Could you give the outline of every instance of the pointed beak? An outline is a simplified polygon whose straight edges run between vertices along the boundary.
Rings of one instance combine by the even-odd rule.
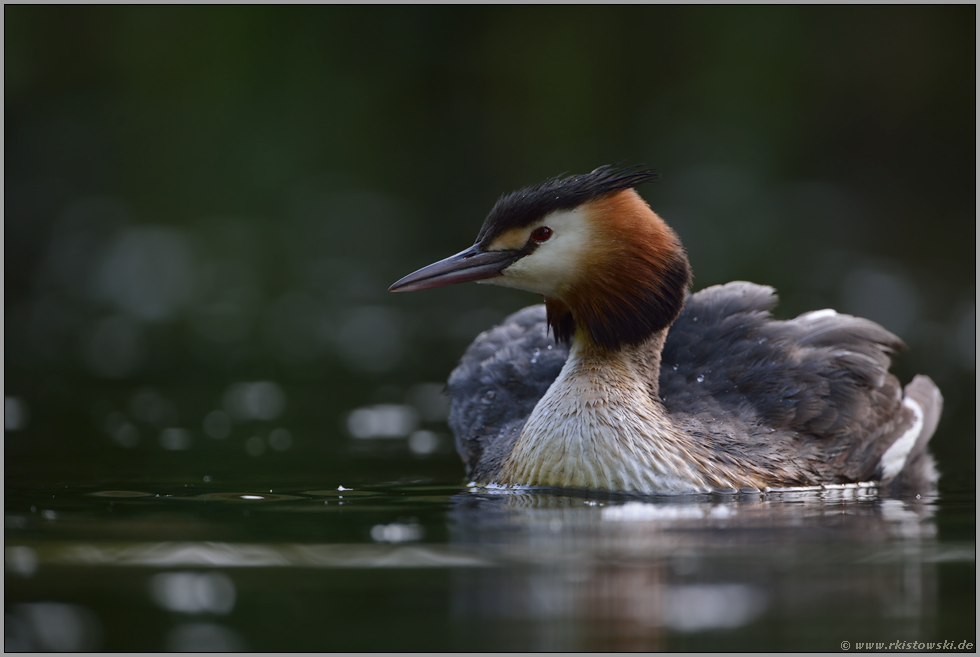
[[[393,292],[422,290],[460,283],[489,279],[499,275],[507,267],[525,255],[525,251],[517,250],[483,251],[477,244],[464,251],[432,264],[406,276],[390,286],[389,291]]]

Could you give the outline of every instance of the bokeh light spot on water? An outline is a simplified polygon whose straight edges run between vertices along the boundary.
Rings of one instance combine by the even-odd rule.
[[[36,572],[38,565],[38,559],[36,553],[31,547],[25,546],[6,546],[4,551],[5,553],[5,570],[24,577],[30,577]]]
[[[286,395],[282,389],[277,383],[270,381],[261,381],[257,382],[242,382],[234,384],[228,388],[223,397],[223,407],[233,418],[241,420],[271,420],[277,418],[284,410],[286,403]]]
[[[218,624],[217,623],[181,623],[167,633],[166,638],[167,650],[174,652],[242,652],[247,650],[247,644],[241,635],[233,629]]]
[[[102,626],[96,614],[86,607],[79,605],[45,601],[13,605],[10,612],[5,612],[4,633],[5,652],[81,652],[99,650],[102,642]]]
[[[228,614],[234,607],[236,599],[236,589],[233,582],[226,574],[219,572],[166,572],[156,574],[151,578],[150,589],[152,598],[166,610],[192,614],[201,613]]]
[[[418,455],[425,455],[430,454],[437,450],[439,446],[439,439],[436,433],[426,430],[418,430],[411,433],[408,440],[409,449],[414,453]]]
[[[24,529],[28,526],[28,522],[26,516],[5,514],[4,519],[4,529],[15,530]]]
[[[265,441],[259,436],[253,435],[246,440],[244,447],[247,454],[254,457],[262,455],[265,451],[266,447]]]
[[[203,424],[204,429],[208,436],[215,439],[222,439],[227,438],[231,431],[231,419],[228,414],[221,410],[214,410],[207,414],[204,419]]]
[[[191,301],[197,277],[195,265],[189,241],[183,230],[165,226],[139,226],[125,229],[119,233],[110,245],[95,277],[94,297],[110,302],[117,310],[146,321],[157,321],[171,319]]]
[[[742,584],[720,584],[716,585],[691,585],[666,587],[666,602],[662,608],[663,619],[668,627],[683,632],[695,632],[713,629],[735,628],[743,626],[761,614],[766,608],[766,599],[763,593],[755,588]]]
[[[422,526],[413,520],[412,522],[404,523],[399,522],[387,524],[378,524],[373,526],[370,533],[373,540],[380,543],[400,543],[420,540],[424,534],[424,530]]]
[[[128,418],[124,413],[118,412],[111,412],[107,418],[105,424],[106,432],[120,445],[127,448],[134,448],[139,444],[141,436],[138,429]]]
[[[162,430],[160,436],[160,444],[164,449],[172,451],[177,451],[189,449],[191,445],[191,434],[185,429],[173,427]]]
[[[87,196],[68,202],[51,228],[51,238],[39,272],[39,282],[45,288],[58,290],[69,297],[79,299],[88,297],[93,273],[99,257],[104,251],[105,242],[128,222],[128,212],[123,202],[115,198],[101,196]]]
[[[294,441],[292,435],[286,428],[278,428],[269,433],[268,439],[268,443],[271,448],[277,451],[284,451],[289,449]]]
[[[11,396],[5,396],[4,401],[4,425],[5,431],[18,431],[26,428],[29,419],[29,415],[27,403],[21,397]]]
[[[412,406],[395,404],[381,404],[373,406],[355,409],[348,415],[346,425],[349,432],[353,437],[362,439],[379,438],[401,438],[409,435],[418,426],[418,414]]]

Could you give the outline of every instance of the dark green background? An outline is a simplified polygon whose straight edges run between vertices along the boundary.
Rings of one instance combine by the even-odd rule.
[[[475,333],[535,299],[529,294],[472,285],[409,295],[389,295],[385,288],[399,276],[470,245],[485,214],[500,194],[563,172],[584,172],[604,163],[646,164],[662,172],[662,181],[640,192],[680,234],[694,266],[696,288],[740,278],[773,285],[781,292],[780,317],[829,306],[881,321],[909,343],[894,369],[905,382],[918,371],[935,378],[948,403],[933,446],[944,473],[973,476],[975,455],[975,7],[131,7],[5,7],[5,392],[25,401],[31,417],[25,429],[5,434],[6,480],[132,476],[150,471],[189,477],[230,470],[276,479],[277,473],[357,472],[365,479],[422,471],[451,482],[463,476],[443,423],[425,425],[443,436],[442,451],[423,460],[401,447],[360,451],[341,426],[348,410],[375,402],[403,402],[414,383],[443,381]],[[233,382],[275,380],[287,394],[286,410],[274,423],[240,422],[222,442],[205,437],[201,423]],[[129,450],[118,445],[104,428],[113,411],[133,415],[133,394],[149,389],[171,402],[170,415],[156,424],[135,420],[142,440]],[[276,426],[288,427],[295,439],[290,450],[249,457],[243,442]],[[156,437],[168,422],[191,432],[190,450],[165,452]],[[126,252],[135,234],[149,250]]]

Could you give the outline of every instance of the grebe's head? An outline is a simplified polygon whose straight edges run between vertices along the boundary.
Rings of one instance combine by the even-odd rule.
[[[389,288],[393,291],[420,290],[473,280],[526,290],[545,296],[549,323],[558,340],[569,341],[578,329],[596,345],[609,349],[642,342],[653,333],[669,326],[679,314],[690,279],[689,263],[677,237],[634,190],[635,186],[656,179],[654,172],[636,167],[619,170],[606,166],[583,175],[552,179],[502,197],[489,213],[473,247],[404,277]]]

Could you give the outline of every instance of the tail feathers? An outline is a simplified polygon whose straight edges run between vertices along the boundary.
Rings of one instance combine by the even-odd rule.
[[[890,493],[901,495],[934,492],[939,474],[933,458],[927,451],[927,446],[936,429],[942,412],[943,398],[937,386],[928,376],[918,375],[904,388],[905,396],[903,401],[915,414],[914,424],[906,434],[899,437],[881,458],[882,479],[886,484]],[[909,434],[913,429],[917,429],[914,436]],[[909,443],[903,445],[903,439]]]
[[[923,426],[922,431],[916,445],[917,451],[923,451],[934,433],[941,415],[943,404],[943,398],[939,389],[929,376],[923,375],[917,375],[904,389],[906,399],[912,399],[916,401],[924,413]]]

